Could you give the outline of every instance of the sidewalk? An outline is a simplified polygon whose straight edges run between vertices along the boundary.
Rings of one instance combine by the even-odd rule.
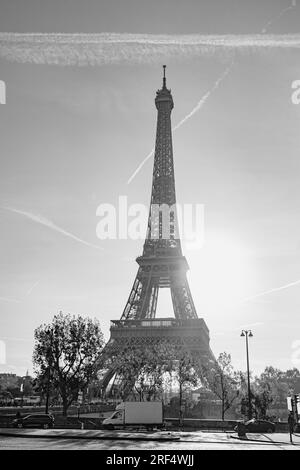
[[[285,445],[290,444],[290,440],[289,433],[285,433],[263,434],[247,433],[244,438],[239,438],[236,432],[233,434],[229,434],[229,438],[237,440],[244,442],[252,442],[265,443],[281,445]],[[300,448],[300,434],[293,434],[293,445]]]
[[[136,432],[114,431],[92,430],[68,429],[22,429],[0,428],[0,435],[12,437],[48,438],[79,439],[120,440],[142,440],[144,441],[148,440],[155,441],[179,441],[180,437],[168,432]]]

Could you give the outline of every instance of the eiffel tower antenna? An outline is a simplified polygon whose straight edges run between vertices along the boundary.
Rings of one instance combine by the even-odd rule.
[[[163,88],[166,88],[166,65],[163,65]]]
[[[157,109],[157,127],[152,182],[151,201],[148,220],[147,232],[142,255],[137,258],[138,268],[137,274],[120,320],[113,320],[111,326],[111,337],[105,348],[106,354],[121,354],[125,347],[139,344],[143,346],[165,342],[176,346],[182,345],[205,362],[214,357],[209,346],[209,331],[203,319],[198,317],[189,286],[186,275],[189,268],[187,261],[182,252],[177,220],[175,183],[172,140],[171,115],[174,104],[171,92],[166,86],[165,64],[163,70],[163,87],[156,92],[155,105]],[[159,289],[170,289],[174,314],[174,318],[155,319]],[[114,390],[114,395],[124,387],[121,376],[117,378],[113,366],[105,376],[102,383],[103,390],[112,382],[110,390]]]

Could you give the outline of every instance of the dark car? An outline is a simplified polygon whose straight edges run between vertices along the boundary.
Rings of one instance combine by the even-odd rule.
[[[244,428],[246,433],[270,433],[275,432],[275,425],[273,422],[265,420],[252,419],[244,423]],[[237,431],[237,425],[233,430]]]
[[[15,419],[14,419],[12,423],[13,427],[23,428],[27,427],[34,428],[45,428],[43,429],[53,428],[54,424],[54,417],[50,414],[31,414],[23,417],[19,417]]]

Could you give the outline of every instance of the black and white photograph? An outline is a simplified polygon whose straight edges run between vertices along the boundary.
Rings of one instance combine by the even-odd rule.
[[[0,451],[48,451],[97,451],[98,464],[110,468],[200,467],[202,451],[300,451],[300,0],[0,0]]]

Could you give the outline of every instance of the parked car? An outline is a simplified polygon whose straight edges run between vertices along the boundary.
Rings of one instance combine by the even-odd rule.
[[[254,418],[244,423],[246,433],[270,433],[275,432],[275,425],[273,422],[266,420],[259,420]],[[236,431],[238,430],[238,426],[235,426],[234,430]]]
[[[43,429],[53,428],[54,424],[54,419],[53,415],[49,414],[30,414],[23,417],[19,417],[13,420],[12,425],[13,423],[13,427],[19,428],[23,428],[27,427],[34,428],[38,427],[39,428],[45,428]]]

